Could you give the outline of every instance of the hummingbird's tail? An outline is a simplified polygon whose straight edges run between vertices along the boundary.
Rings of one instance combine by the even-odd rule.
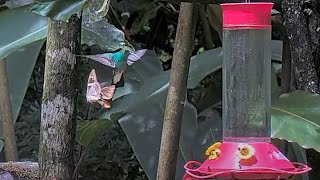
[[[123,72],[118,73],[116,72],[113,77],[112,82],[111,84],[116,86],[116,88],[121,87],[123,87],[125,82],[124,81]]]

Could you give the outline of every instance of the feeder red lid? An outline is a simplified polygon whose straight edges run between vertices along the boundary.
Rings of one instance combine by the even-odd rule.
[[[225,3],[220,6],[222,6],[223,14],[223,27],[226,28],[234,28],[238,29],[247,28],[267,28],[271,27],[271,13],[273,5],[273,3]]]

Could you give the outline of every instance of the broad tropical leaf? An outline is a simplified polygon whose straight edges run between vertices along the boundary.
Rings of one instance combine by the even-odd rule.
[[[156,76],[143,80],[143,84],[138,92],[129,94],[121,97],[114,101],[113,108],[103,116],[105,118],[117,112],[124,111],[128,113],[118,121],[125,132],[134,151],[145,171],[150,179],[155,179],[157,166],[161,135],[167,92],[169,76],[170,71],[160,73]],[[197,112],[194,106],[186,101],[185,104],[184,116],[178,160],[178,167],[180,167],[176,174],[176,179],[181,179],[184,173],[183,166],[186,161],[192,159],[205,158],[204,153],[200,151],[199,146],[195,147],[194,144],[200,145],[201,149],[205,149],[207,145],[220,138],[219,133],[214,133],[217,130],[207,129],[209,123],[213,129],[215,125],[219,125],[213,119],[209,120],[202,120],[200,125],[197,124]],[[203,71],[208,71],[207,74],[221,65],[221,58],[213,59],[209,61],[205,60],[209,58],[218,56],[221,52],[221,48],[208,51],[204,54],[193,57],[191,63],[189,74],[193,77],[188,80],[191,88],[196,85],[197,85],[204,75]],[[215,135],[214,137],[210,136],[213,132]],[[139,62],[143,63],[143,59]]]
[[[46,16],[54,20],[61,21],[65,21],[69,19],[72,15],[77,13],[81,10],[82,10],[83,5],[85,4],[87,0],[36,0],[32,5],[29,10],[42,16]]]
[[[5,4],[9,9],[11,9],[23,6],[28,5],[34,2],[34,0],[7,0]]]
[[[307,92],[301,91],[298,91],[288,94],[281,95],[277,101],[272,101],[272,137],[274,138],[285,139],[291,142],[297,142],[301,146],[305,148],[312,148],[320,152],[320,95],[314,94]]]
[[[47,34],[47,18],[40,16],[28,11],[28,6],[23,6],[25,7],[21,7],[14,9],[10,9],[0,12],[0,21],[1,27],[0,40],[1,38],[0,45],[0,60],[3,59],[11,53],[24,46],[36,41],[46,38]]]
[[[86,121],[82,122],[77,125],[76,136],[76,141],[83,146],[86,146],[92,142],[96,137],[98,135],[102,132],[109,126],[113,123],[111,120],[101,119],[102,120],[98,120]]]
[[[91,23],[99,21],[103,19],[107,14],[109,9],[110,1],[111,0],[88,0],[87,2],[89,6],[89,7],[84,10],[83,13],[83,17],[82,17],[85,22]]]
[[[82,29],[82,43],[86,44],[90,46],[97,44],[102,50],[107,51],[114,51],[121,48],[125,45],[125,36],[123,32],[115,27],[114,25],[110,24],[105,20],[101,20],[93,23],[87,23],[83,22]]]
[[[149,179],[156,179],[156,175],[160,145],[163,122],[165,101],[157,102],[153,102],[146,100],[144,103],[128,112],[124,117],[119,120],[120,125],[126,134],[132,148]],[[183,117],[179,148],[177,163],[176,179],[181,179],[185,172],[183,167],[186,161],[193,160],[195,159],[201,161],[205,159],[206,157],[204,153],[206,148],[212,144],[212,143],[221,139],[221,130],[222,122],[216,119],[221,117],[214,115],[214,117],[197,120],[197,111],[194,106],[187,102],[186,101]],[[166,92],[164,92],[164,97],[166,96]]]

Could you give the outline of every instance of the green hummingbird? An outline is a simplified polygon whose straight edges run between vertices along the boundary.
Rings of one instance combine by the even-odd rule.
[[[116,87],[120,87],[124,86],[123,74],[127,67],[131,65],[135,62],[137,61],[146,53],[147,49],[143,49],[135,51],[134,49],[129,47],[127,49],[126,47],[111,53],[107,53],[92,55],[84,55],[82,56],[93,60],[94,60],[103,64],[110,67],[114,68],[113,74],[112,85],[116,85]]]

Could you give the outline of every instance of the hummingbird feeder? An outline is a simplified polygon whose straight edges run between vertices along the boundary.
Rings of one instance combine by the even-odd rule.
[[[195,161],[190,161],[185,164],[186,174],[183,180],[221,178],[224,179],[287,179],[294,175],[309,172],[311,168],[303,164],[290,162],[271,142],[271,47],[271,12],[273,3],[227,3],[221,5],[223,12],[223,48],[224,52],[223,61],[223,141],[216,143],[209,147],[205,153],[209,157],[203,164]]]

